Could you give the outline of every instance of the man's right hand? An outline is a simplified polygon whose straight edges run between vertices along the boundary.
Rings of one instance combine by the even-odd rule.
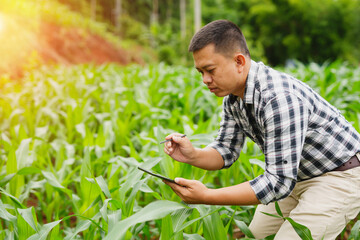
[[[165,143],[164,148],[164,152],[175,160],[179,162],[185,163],[207,170],[217,170],[222,168],[224,164],[222,157],[216,149],[209,147],[201,148],[195,148],[187,137],[179,137],[183,135],[178,133],[174,133],[169,135],[165,138],[166,140],[173,139],[170,141]]]
[[[177,161],[190,164],[195,161],[196,157],[196,150],[190,141],[187,137],[179,137],[183,135],[179,133],[174,133],[165,137],[166,140],[173,139],[170,141],[165,143],[164,146],[164,152]]]

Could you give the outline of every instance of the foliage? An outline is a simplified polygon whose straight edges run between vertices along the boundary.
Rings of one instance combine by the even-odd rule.
[[[275,0],[263,1],[253,0],[249,1],[241,0],[232,1],[224,0],[213,1],[205,0],[203,5],[204,7],[204,22],[209,22],[215,19],[224,18],[235,22],[243,29],[250,44],[255,46],[260,45],[263,52],[263,56],[256,48],[255,58],[264,60],[273,65],[283,64],[289,59],[297,59],[303,62],[315,62],[322,63],[327,60],[346,59],[353,63],[358,64],[360,57],[360,52],[357,46],[360,44],[360,31],[358,27],[360,23],[360,18],[358,13],[360,9],[360,2],[357,0],[341,0],[337,1],[329,0],[311,1],[313,0]]]
[[[360,43],[360,17],[358,13],[360,9],[360,0],[321,0],[317,1],[307,0],[215,0],[202,0],[202,21],[203,25],[217,19],[228,19],[239,25],[246,36],[252,57],[256,60],[260,60],[272,65],[283,65],[290,59],[296,59],[306,63],[313,62],[322,63],[338,59],[345,60],[355,65],[360,61],[360,51],[358,47]],[[13,16],[18,15],[28,18],[30,25],[37,25],[40,20],[87,29],[106,38],[114,43],[119,44],[119,36],[122,41],[135,42],[145,47],[155,50],[159,56],[159,60],[169,64],[183,64],[188,66],[192,64],[192,60],[187,52],[187,48],[194,31],[193,1],[186,1],[186,32],[184,37],[180,32],[180,14],[178,1],[158,0],[158,9],[154,8],[154,0],[122,1],[121,14],[117,20],[114,15],[115,1],[111,0],[96,1],[96,18],[92,19],[90,15],[91,9],[90,0],[63,0],[33,1],[21,0],[15,1],[3,0],[0,6],[0,11]],[[116,31],[115,25],[120,24],[120,32]],[[159,17],[155,21],[153,13]]]
[[[156,238],[165,239],[235,239],[234,229],[239,228],[250,236],[247,226],[251,220],[255,207],[186,205],[160,180],[137,170],[137,165],[173,178],[177,176],[200,180],[211,188],[230,186],[251,179],[261,174],[264,156],[253,142],[247,141],[240,158],[231,168],[219,171],[206,171],[171,160],[163,151],[159,143],[168,134],[175,131],[187,134],[195,146],[201,147],[211,142],[216,133],[220,119],[221,99],[215,97],[202,85],[200,75],[193,69],[181,67],[170,67],[162,64],[148,67],[133,66],[121,67],[117,65],[61,67],[30,72],[21,84],[5,80],[0,92],[0,238],[5,239],[148,239]],[[342,111],[358,130],[360,129],[359,100],[360,71],[340,62],[323,65],[312,64],[306,65],[297,62],[284,70],[313,86]],[[356,222],[351,236],[357,236],[358,223]]]
[[[323,63],[327,61],[334,61],[338,59],[346,60],[355,65],[360,61],[360,51],[358,47],[360,43],[360,15],[360,0],[322,0],[316,1],[308,0],[217,0],[202,0],[202,23],[206,24],[217,19],[227,19],[236,23],[243,31],[248,42],[253,58],[257,60],[261,60],[275,66],[285,64],[288,59],[296,59],[306,63],[313,62]],[[169,63],[173,63],[173,55],[184,56],[181,63],[190,65],[192,62],[187,53],[187,46],[194,32],[193,1],[186,1],[187,10],[186,15],[186,36],[182,39],[180,32],[180,14],[178,1],[158,0],[159,9],[154,9],[154,0],[130,1],[122,0],[122,18],[114,19],[112,12],[114,8],[114,1],[105,0],[98,3],[99,20],[104,21],[111,26],[115,25],[118,20],[121,24],[121,37],[131,40],[140,42],[157,50],[160,55],[160,60]],[[73,0],[58,0],[71,6],[76,6],[80,10],[79,3]],[[152,13],[158,14],[158,21],[154,21]],[[89,5],[90,0],[81,0],[83,4]],[[134,28],[129,28],[129,23],[134,23]]]

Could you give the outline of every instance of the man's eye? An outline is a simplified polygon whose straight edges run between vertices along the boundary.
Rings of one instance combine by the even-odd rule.
[[[216,70],[214,69],[210,69],[207,71],[211,74]]]

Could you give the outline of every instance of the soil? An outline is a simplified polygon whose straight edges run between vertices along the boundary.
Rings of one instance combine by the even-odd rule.
[[[41,23],[37,33],[31,33],[31,40],[25,39],[23,41],[28,41],[26,49],[22,49],[21,53],[17,54],[17,59],[10,62],[6,65],[7,67],[0,68],[0,75],[6,74],[13,79],[18,79],[22,77],[27,70],[35,68],[42,65],[50,65],[54,64],[69,65],[84,64],[89,63],[99,65],[107,63],[114,63],[122,65],[127,65],[131,63],[144,64],[144,60],[138,57],[138,52],[143,50],[140,46],[136,46],[136,49],[124,49],[111,42],[103,37],[85,30],[71,27],[65,27],[49,23]]]
[[[131,62],[141,62],[141,59],[136,59],[123,49],[114,45],[100,36],[87,32],[82,29],[60,27],[54,24],[42,24],[40,28],[40,37],[41,48],[38,50],[43,60],[47,63],[59,63],[67,65],[88,63],[101,64],[109,62],[114,62],[123,65],[129,64]]]

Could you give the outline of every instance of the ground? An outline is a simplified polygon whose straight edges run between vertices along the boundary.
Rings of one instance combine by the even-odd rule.
[[[34,31],[28,28],[20,29],[19,22],[13,24],[12,29],[19,29],[15,32],[8,32],[3,34],[2,39],[3,45],[0,49],[2,60],[0,64],[0,76],[5,74],[15,79],[22,77],[25,72],[41,65],[49,65],[54,64],[69,65],[89,63],[95,64],[114,63],[125,65],[132,63],[145,64],[138,53],[144,50],[139,45],[130,49],[124,49],[117,44],[103,37],[86,30],[72,27],[66,27],[48,23],[41,23]]]

